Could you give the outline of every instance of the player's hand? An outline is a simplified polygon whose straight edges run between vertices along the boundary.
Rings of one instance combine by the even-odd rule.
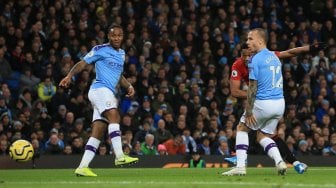
[[[319,43],[315,43],[309,46],[309,51],[312,52],[317,52],[323,50],[325,50],[328,46],[328,44],[324,42],[317,42]]]
[[[128,87],[128,94],[127,92],[126,97],[133,97],[135,93],[134,87],[131,85]]]
[[[71,77],[69,76],[64,77],[61,81],[60,80],[59,86],[65,88],[69,87],[69,86],[71,82]]]
[[[246,116],[245,122],[248,126],[253,127],[257,125],[257,121],[254,115],[253,114],[249,116]]]

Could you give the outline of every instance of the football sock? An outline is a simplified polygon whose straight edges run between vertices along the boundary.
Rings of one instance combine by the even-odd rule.
[[[268,155],[269,156],[275,161],[275,164],[278,164],[281,160],[282,162],[282,158],[281,156],[278,148],[274,141],[270,138],[266,137],[264,138],[262,138],[259,143],[260,143],[262,147],[263,147],[265,151]]]
[[[79,166],[79,168],[88,167],[89,163],[91,162],[94,157],[98,147],[100,143],[100,140],[96,139],[98,138],[90,137],[85,147],[85,151]]]
[[[281,155],[283,158],[283,159],[292,164],[296,161],[297,161],[296,157],[295,156],[289,149],[287,145],[284,140],[283,140],[277,136],[273,138],[278,147],[279,150]]]
[[[124,155],[123,152],[122,147],[121,136],[120,125],[116,123],[112,123],[108,125],[109,138],[110,137],[116,158],[117,159],[118,159]]]
[[[243,131],[237,131],[236,140],[236,149],[237,163],[237,167],[245,167],[246,165],[247,156],[247,152],[249,144],[248,133]]]

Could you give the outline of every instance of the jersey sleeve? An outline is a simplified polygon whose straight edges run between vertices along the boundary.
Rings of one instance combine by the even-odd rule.
[[[231,78],[229,79],[234,80],[240,80],[242,79],[241,70],[240,72],[238,65],[237,67],[237,63],[235,63],[232,65],[231,72]]]
[[[91,64],[95,62],[100,59],[100,53],[94,48],[92,48],[90,52],[83,57],[83,59],[87,64]]]
[[[274,51],[274,53],[279,59],[280,55],[280,51]]]
[[[249,74],[249,79],[252,80],[257,80],[258,76],[258,69],[257,65],[258,65],[257,61],[258,61],[256,57],[252,58],[254,57],[252,57],[249,62],[248,64]]]

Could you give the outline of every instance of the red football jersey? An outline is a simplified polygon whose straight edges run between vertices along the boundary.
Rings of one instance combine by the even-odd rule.
[[[232,67],[231,76],[231,78],[229,79],[236,80],[240,80],[240,81],[248,83],[249,79],[249,74],[247,64],[246,66],[240,57],[233,63]],[[275,55],[278,57],[280,56],[280,52],[278,51],[274,51]]]
[[[249,78],[249,74],[247,64],[246,66],[242,60],[242,58],[238,58],[233,64],[232,66],[231,77],[232,80],[238,80],[248,82]]]

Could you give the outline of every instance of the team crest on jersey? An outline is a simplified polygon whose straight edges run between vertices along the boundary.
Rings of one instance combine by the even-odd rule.
[[[87,55],[88,57],[92,57],[94,55],[94,51],[90,51]]]
[[[237,77],[238,76],[238,72],[235,70],[233,70],[232,73],[232,77]]]

